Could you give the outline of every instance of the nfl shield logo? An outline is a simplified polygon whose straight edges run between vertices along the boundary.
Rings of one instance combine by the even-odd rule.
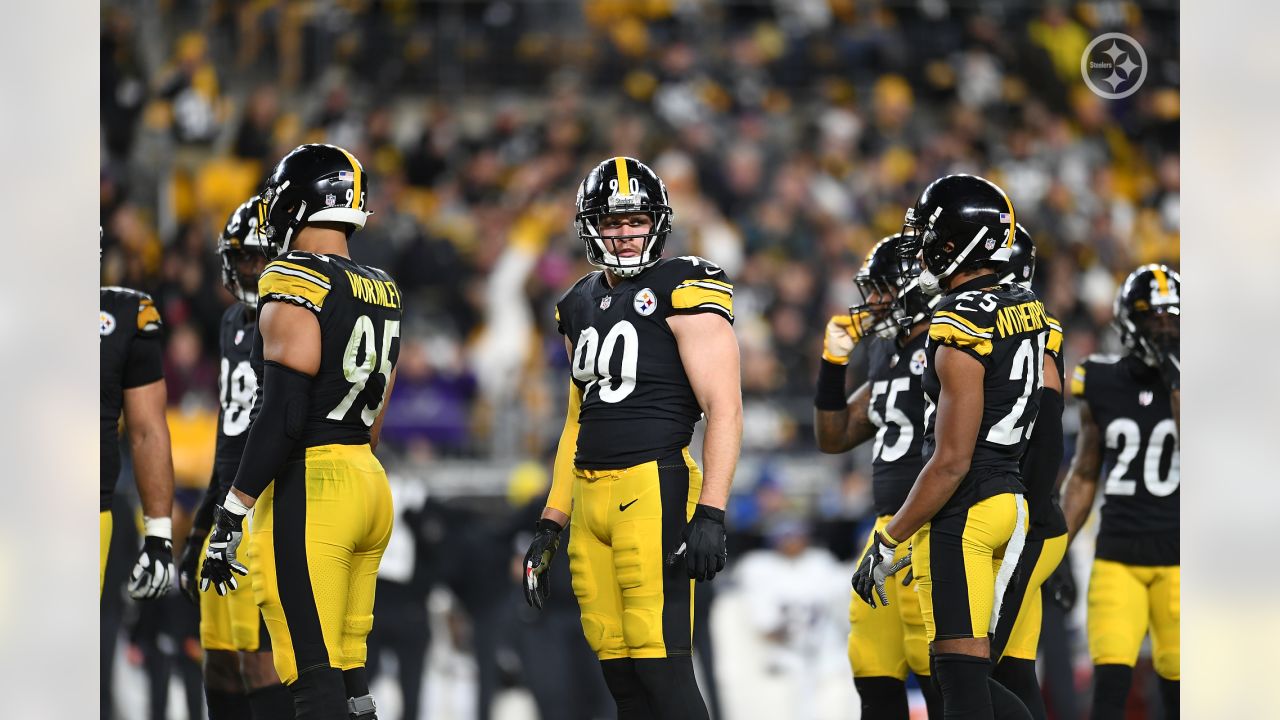
[[[1139,397],[1139,404],[1142,406],[1148,406],[1154,401],[1154,395],[1152,391],[1146,390],[1140,392]]]
[[[336,196],[333,194],[327,194],[325,197],[325,205],[328,207],[334,206],[336,203]]]
[[[235,345],[239,345],[243,341],[245,333],[244,329],[238,329],[235,336],[234,343]]]
[[[605,296],[600,302],[600,310],[606,310],[610,307],[612,300],[612,296]]]

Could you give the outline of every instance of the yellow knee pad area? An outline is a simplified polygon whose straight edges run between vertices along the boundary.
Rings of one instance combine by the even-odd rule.
[[[615,619],[607,616],[592,614],[582,614],[581,619],[584,634],[588,644],[600,659],[612,659],[628,657],[622,629]]]

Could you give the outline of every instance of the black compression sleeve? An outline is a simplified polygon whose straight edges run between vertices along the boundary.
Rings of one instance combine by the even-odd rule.
[[[1063,427],[1062,423],[1063,399],[1057,390],[1045,388],[1042,393],[1039,410],[1028,446],[1024,453],[1022,465],[1022,474],[1028,488],[1047,488],[1041,497],[1050,497],[1054,491],[1063,457]]]
[[[216,468],[212,471],[209,484],[199,505],[193,517],[191,535],[198,535],[203,538],[208,532],[212,526],[212,517],[214,508],[221,500],[219,476]]]
[[[309,405],[313,377],[272,361],[265,361],[264,365],[261,404],[261,411],[250,428],[243,455],[248,461],[241,461],[233,487],[256,499],[276,476],[301,437]]]
[[[822,358],[820,367],[814,403],[816,409],[827,411],[839,411],[845,409],[847,402],[845,387],[845,379],[847,366],[834,364]]]

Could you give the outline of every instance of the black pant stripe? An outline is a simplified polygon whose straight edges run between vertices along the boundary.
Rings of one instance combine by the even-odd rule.
[[[1021,607],[1027,593],[1034,570],[1043,551],[1044,541],[1040,539],[1033,540],[1028,539],[1017,561],[1017,566],[1003,598],[996,628],[992,637],[991,657],[997,661],[1000,657],[1009,639]]]
[[[685,564],[682,560],[671,566],[664,565],[666,558],[680,547],[682,533],[687,523],[686,514],[689,486],[689,470],[681,453],[659,461],[658,474],[662,511],[663,593],[663,637],[668,656],[691,655],[690,583]]]
[[[273,547],[275,552],[278,591],[299,674],[316,666],[330,666],[330,660],[324,640],[310,578],[306,541],[307,508],[305,468],[305,461],[296,461],[287,464],[279,479],[275,482]]]
[[[956,637],[972,637],[975,631],[971,617],[969,587],[963,551],[963,534],[968,522],[969,509],[964,512],[931,521],[929,537],[930,578],[932,585],[932,604],[935,617],[936,639],[948,639]]]

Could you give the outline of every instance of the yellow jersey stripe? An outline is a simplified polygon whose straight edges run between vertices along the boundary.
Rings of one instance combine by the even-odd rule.
[[[360,165],[354,156],[346,150],[339,147],[338,149],[346,156],[352,167],[354,177],[353,182],[353,195],[349,207],[355,209],[360,201],[362,176]]]
[[[689,286],[679,286],[671,294],[672,308],[677,309],[705,308],[712,309],[706,306],[713,306],[721,309],[732,316],[733,308],[732,296],[723,291]]]
[[[327,283],[322,285],[301,274],[295,273],[286,268],[268,267],[259,278],[258,285],[259,297],[265,299],[279,299],[310,307],[318,311],[322,309],[329,290]]]
[[[692,288],[696,287],[732,295],[733,291],[732,286],[724,283],[712,283],[696,280],[688,280],[680,284],[677,289],[682,288]]]
[[[945,319],[959,322],[973,334],[990,336],[993,329],[992,327],[982,327],[977,325],[963,316],[947,311],[940,311],[934,314],[934,320]]]
[[[929,340],[959,348],[970,349],[982,356],[990,355],[993,349],[992,342],[989,337],[984,338],[971,334],[952,324],[943,322],[939,322],[935,321],[929,327]]]
[[[733,285],[728,282],[706,278],[690,278],[682,281],[681,285],[696,283],[712,284],[722,286],[728,290],[732,290]]]
[[[1080,365],[1075,368],[1071,382],[1071,392],[1074,397],[1083,397],[1085,390],[1085,382],[1086,370],[1084,366]]]
[[[1061,325],[1056,318],[1046,313],[1046,320],[1050,331],[1046,346],[1046,350],[1056,355],[1061,353],[1063,338],[1063,331]]]
[[[278,269],[285,268],[289,270],[303,273],[314,279],[317,283],[322,285],[327,289],[330,285],[330,279],[323,274],[301,265],[284,261],[278,260],[269,263],[265,272],[269,269],[274,268]]]
[[[618,178],[618,195],[625,197],[630,196],[629,175],[625,157],[614,157],[616,170]]]

